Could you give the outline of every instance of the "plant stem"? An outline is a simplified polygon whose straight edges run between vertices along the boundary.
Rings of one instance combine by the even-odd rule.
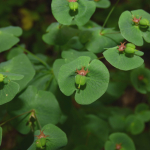
[[[54,76],[53,75],[47,83],[44,90],[46,91],[48,88]]]
[[[99,59],[99,60],[105,57],[103,56],[96,58]]]
[[[105,21],[102,27],[101,32],[102,32],[110,16],[116,6],[119,2],[121,0],[117,0],[117,1],[110,11],[106,19],[105,20]]]
[[[12,118],[0,124],[0,126],[2,126],[8,122],[15,119],[16,118],[17,118],[25,114],[32,112],[33,110],[26,112]]]
[[[42,129],[40,123],[34,110],[34,114],[35,116],[40,129],[41,131]]]
[[[19,45],[17,45],[18,47],[24,50],[24,52],[25,52],[31,55],[40,62],[49,70],[50,68],[48,65],[48,64],[38,57],[31,52],[24,48]]]
[[[102,35],[111,34],[117,34],[122,32],[112,32],[110,33],[105,33]]]

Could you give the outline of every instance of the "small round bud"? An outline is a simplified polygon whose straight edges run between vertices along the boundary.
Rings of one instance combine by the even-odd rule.
[[[141,19],[139,23],[141,28],[147,28],[149,25],[149,20],[148,20],[144,18],[142,19]]]
[[[0,74],[0,82],[3,82],[4,78],[3,74]]]
[[[133,54],[135,51],[135,49],[130,47],[126,47],[125,49],[125,53],[128,54]]]
[[[129,47],[135,49],[137,47],[135,45],[131,43],[127,43],[126,46],[127,47]]]
[[[69,2],[69,5],[70,9],[76,11],[77,8],[78,10],[78,3],[76,2]]]

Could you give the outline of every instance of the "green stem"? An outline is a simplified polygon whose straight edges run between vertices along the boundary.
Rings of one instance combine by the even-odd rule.
[[[44,90],[46,91],[48,88],[54,76],[52,76],[49,81],[48,81]]]
[[[34,110],[34,114],[35,116],[40,129],[41,131],[42,129],[40,123]]]
[[[117,0],[117,1],[110,11],[106,19],[105,20],[105,21],[102,27],[101,32],[102,32],[110,16],[116,6],[119,2],[121,0]]]
[[[99,60],[105,57],[103,56],[96,58],[99,59]]]
[[[33,110],[26,112],[12,118],[0,124],[0,126],[2,126],[8,122],[15,119],[16,118],[17,118],[25,114],[32,112]]]
[[[112,34],[117,34],[122,32],[112,32],[110,33],[105,33],[101,35]]]
[[[41,59],[26,49],[22,47],[19,45],[17,45],[18,47],[24,50],[24,52],[25,52],[31,55],[40,62],[48,69],[50,69],[50,68],[47,63],[46,63]]]

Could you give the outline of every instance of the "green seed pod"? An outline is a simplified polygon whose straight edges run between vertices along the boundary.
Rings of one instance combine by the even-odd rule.
[[[44,148],[46,144],[46,138],[41,138],[40,140],[41,142],[41,144]]]
[[[125,53],[128,54],[133,54],[135,51],[135,49],[130,47],[126,47],[125,49]]]
[[[139,23],[141,28],[147,28],[149,25],[149,20],[148,20],[144,18],[142,19],[141,19]]]
[[[78,9],[78,3],[76,2],[69,2],[69,5],[70,9],[76,11],[74,10]]]
[[[129,47],[135,49],[137,47],[135,45],[131,43],[127,43],[126,46],[127,47]]]
[[[39,148],[43,148],[41,144],[41,143],[40,139],[37,139],[36,142],[36,147]]]
[[[76,74],[75,80],[76,84],[80,84],[79,85],[78,89],[79,87],[80,89],[80,85],[85,85],[86,81],[86,76],[83,76],[78,74],[77,76]]]
[[[36,147],[41,149],[45,149],[44,148],[46,144],[46,138],[40,138],[42,139],[37,139],[36,142]]]
[[[3,74],[0,74],[0,82],[3,82],[4,78]]]

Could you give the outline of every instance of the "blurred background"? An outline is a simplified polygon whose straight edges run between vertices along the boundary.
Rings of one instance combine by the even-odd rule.
[[[20,44],[24,43],[26,48],[36,54],[41,53],[49,56],[49,59],[53,61],[57,58],[59,52],[52,46],[47,45],[42,39],[42,35],[46,32],[46,29],[51,23],[56,21],[52,14],[51,9],[51,0],[0,0],[0,28],[12,25],[13,26],[20,26],[23,30],[23,34],[20,39]],[[150,13],[150,0],[121,0],[118,5],[115,9],[107,23],[106,27],[113,27],[118,30],[118,21],[119,17],[123,11],[128,10],[143,9]],[[8,124],[3,127],[3,136],[4,134],[2,145],[0,148],[0,150],[21,150],[18,145],[25,145],[24,141],[27,140],[32,142],[33,137],[29,135],[25,136],[20,134]],[[132,87],[128,87],[123,95],[113,104],[118,106],[125,105],[130,107],[134,107],[137,103],[146,102],[145,95],[139,93]],[[94,14],[91,19],[92,20],[101,25],[103,25],[103,23],[113,5],[115,4],[116,0],[110,0],[111,4],[110,8],[105,9],[101,9],[97,8]],[[144,43],[144,46],[136,48],[145,52],[144,57],[146,67],[150,69],[150,44]],[[7,52],[0,53],[0,62],[6,61]],[[104,60],[104,62],[108,68],[111,70],[115,69]],[[8,116],[3,116],[6,117]]]

